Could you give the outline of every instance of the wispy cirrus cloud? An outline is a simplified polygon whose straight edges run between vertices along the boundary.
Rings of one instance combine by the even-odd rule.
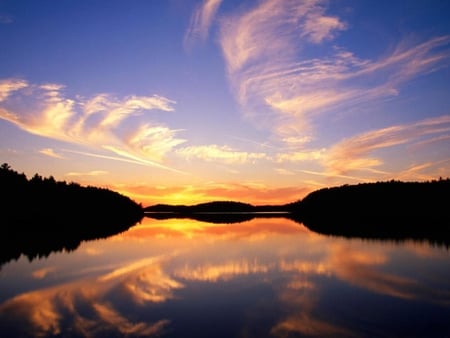
[[[211,144],[213,145],[190,146],[182,148],[177,149],[176,153],[182,157],[188,160],[195,159],[201,159],[207,161],[223,162],[229,164],[235,164],[239,163],[241,164],[251,162],[262,159],[268,159],[267,154],[260,152],[249,152],[236,150],[226,145],[222,146]]]
[[[14,92],[24,88],[28,86],[28,82],[24,80],[20,79],[3,79],[5,80],[0,80],[0,102],[4,101],[8,96]]]
[[[184,41],[185,47],[190,48],[197,40],[205,40],[208,36],[211,25],[214,18],[218,10],[222,0],[204,0],[202,4],[196,7],[194,12],[191,17],[190,24],[185,36]]]
[[[158,95],[148,96],[139,96],[131,95],[120,98],[107,94],[100,94],[87,99],[78,97],[74,99],[66,97],[63,92],[64,86],[56,84],[33,85],[24,80],[8,79],[0,82],[0,118],[9,121],[21,129],[33,134],[88,147],[103,153],[109,151],[123,158],[127,158],[145,165],[154,166],[167,169],[162,163],[166,154],[174,147],[186,141],[178,137],[179,130],[173,130],[162,124],[146,119],[148,112],[156,110],[170,112],[174,110],[173,106],[175,102],[169,99]],[[41,153],[55,157],[56,151],[47,149]],[[8,101],[14,94],[14,104]],[[138,124],[136,124],[136,117],[140,117]],[[134,124],[127,123],[134,118]],[[98,156],[108,156],[99,153]],[[114,159],[113,155],[108,158]]]
[[[103,170],[91,170],[93,171],[85,172],[69,172],[65,175],[68,176],[72,177],[74,176],[78,177],[85,176],[99,176],[108,174],[108,172]]]
[[[324,155],[327,149],[323,148],[322,149],[316,150],[309,150],[293,152],[283,153],[279,153],[277,156],[277,161],[280,162],[296,162],[303,161],[320,160]]]
[[[53,149],[49,148],[44,148],[39,151],[39,153],[43,154],[47,156],[60,159],[63,159],[66,158],[62,155],[58,153]]]
[[[414,77],[431,72],[446,66],[450,55],[449,47],[450,36],[440,36],[420,42],[402,40],[394,49],[380,57],[371,59],[361,58],[352,51],[338,45],[333,40],[339,33],[348,29],[348,25],[337,16],[327,14],[327,2],[320,0],[303,1],[299,0],[265,0],[249,10],[223,18],[221,28],[220,42],[230,80],[238,101],[243,107],[247,117],[269,129],[281,140],[308,137],[314,134],[314,122],[320,115],[375,100],[379,98],[398,95],[400,86]],[[329,51],[321,56],[312,56],[304,51],[317,45]]]
[[[408,144],[422,144],[428,140],[447,140],[450,132],[450,116],[446,115],[438,117],[426,119],[412,123],[401,125],[397,125],[367,132],[345,139],[328,149],[323,159],[323,163],[327,171],[331,174],[343,175],[356,170],[371,170],[382,165],[384,161],[372,154],[377,150]]]

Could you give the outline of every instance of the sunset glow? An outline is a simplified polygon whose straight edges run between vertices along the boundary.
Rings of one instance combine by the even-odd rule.
[[[0,161],[31,177],[36,173],[82,184],[106,187],[124,194],[145,206],[158,203],[191,204],[214,200],[235,200],[256,204],[281,204],[301,199],[311,191],[328,186],[395,179],[420,181],[450,177],[450,22],[450,1],[391,1],[387,2],[304,0],[213,0],[55,1],[7,0],[0,3]]]

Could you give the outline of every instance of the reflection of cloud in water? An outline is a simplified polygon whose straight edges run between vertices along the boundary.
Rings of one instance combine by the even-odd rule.
[[[185,237],[189,238],[202,236],[206,236],[217,239],[254,239],[263,240],[275,234],[282,235],[296,235],[300,233],[311,233],[307,228],[302,225],[291,220],[280,218],[258,218],[247,222],[230,224],[215,224],[195,221],[188,219],[178,219],[156,220],[149,218],[144,218],[141,224],[134,226],[128,231],[117,236],[129,238],[143,239],[148,238],[168,238]]]
[[[96,256],[102,254],[103,252],[102,250],[97,248],[92,247],[88,247],[85,249],[85,253],[88,255],[92,256]]]
[[[123,294],[116,295],[126,300],[133,299],[137,305],[147,302],[160,302],[172,297],[172,290],[183,286],[162,272],[161,259],[149,259],[144,261],[134,262],[100,278],[95,281],[88,279],[22,294],[11,299],[0,305],[0,326],[6,330],[12,330],[12,334],[20,335],[16,330],[24,330],[31,336],[57,335],[70,329],[77,335],[85,336],[106,335],[148,336],[159,335],[169,323],[168,319],[163,318],[152,323],[142,322],[133,322],[120,312],[109,299],[111,291],[122,290]]]
[[[56,267],[47,267],[45,268],[39,269],[32,272],[32,277],[36,279],[41,279],[45,278],[48,274],[54,272],[56,269]]]
[[[324,321],[314,318],[309,313],[300,313],[289,317],[276,325],[272,330],[273,334],[278,337],[286,337],[291,336],[290,333],[295,333],[304,336],[329,337],[349,337],[356,336],[351,331],[328,323]]]
[[[260,273],[266,273],[271,269],[273,269],[273,265],[261,264],[256,261],[250,261],[243,259],[240,261],[234,261],[216,265],[208,263],[195,267],[191,267],[186,265],[182,268],[175,271],[174,275],[181,278],[189,280],[196,280],[214,282],[221,280],[229,280],[238,276]]]
[[[436,289],[418,280],[424,276],[414,275],[415,278],[411,277],[406,277],[382,271],[383,267],[389,263],[389,259],[386,253],[382,253],[367,250],[367,246],[356,249],[347,245],[333,245],[329,255],[328,263],[332,268],[335,276],[353,285],[381,294],[393,297],[405,299],[422,299],[443,304],[450,304],[450,291]],[[381,250],[382,246],[373,246]]]
[[[289,337],[293,335],[325,337],[350,337],[354,336],[351,331],[336,324],[330,323],[330,320],[321,319],[320,314],[320,309],[317,310],[320,289],[309,278],[312,274],[329,276],[320,264],[316,266],[309,264],[303,265],[296,261],[289,263],[285,262],[281,265],[285,271],[290,271],[290,278],[286,279],[286,284],[278,287],[278,296],[284,308],[288,309],[286,316],[278,321],[272,328],[271,333],[277,337]]]
[[[411,289],[417,286],[417,282],[408,278],[387,273],[376,269],[376,266],[381,266],[386,263],[387,257],[373,252],[350,250],[344,247],[336,247],[332,252],[330,256],[330,264],[334,266],[335,273],[337,277],[353,284],[382,294],[403,298],[410,298],[414,295],[410,293]]]
[[[113,327],[116,327],[121,334],[126,335],[151,336],[159,334],[165,327],[170,322],[167,320],[160,320],[153,324],[149,324],[141,322],[137,323],[133,323],[131,322],[111,307],[105,304],[98,303],[94,303],[93,306],[99,316],[102,320],[102,322]]]
[[[20,295],[0,305],[0,330],[4,327],[25,329],[37,336],[63,333],[70,329],[79,336],[149,336],[162,334],[167,330],[179,329],[180,311],[169,312],[179,305],[201,304],[193,310],[201,318],[204,304],[219,303],[230,294],[228,288],[233,288],[233,295],[260,304],[260,283],[268,293],[264,295],[264,303],[273,310],[273,316],[265,323],[276,337],[301,336],[314,336],[351,337],[357,326],[349,322],[358,310],[346,308],[348,304],[330,304],[327,298],[330,285],[339,285],[348,291],[360,288],[359,294],[375,295],[388,305],[390,297],[399,299],[398,304],[407,304],[410,299],[449,305],[450,299],[445,270],[439,276],[432,274],[438,280],[430,284],[427,276],[418,276],[415,269],[428,262],[427,257],[439,258],[440,251],[411,245],[403,246],[383,243],[331,238],[304,231],[298,224],[278,219],[260,220],[247,223],[228,225],[204,225],[198,222],[187,223],[187,228],[182,228],[184,221],[147,223],[113,239],[104,246],[104,254],[115,248],[117,242],[129,257],[142,257],[121,265],[115,260],[102,261],[101,267],[85,266],[88,271],[95,271],[96,278],[80,278],[87,275],[86,271],[78,269],[74,277],[79,281]],[[157,241],[165,223],[171,227],[167,229],[183,237],[179,239]],[[422,256],[422,261],[405,266],[398,270],[399,264]],[[35,277],[44,276],[53,270],[46,268],[34,270]],[[233,311],[244,318],[248,309],[236,307]],[[254,318],[266,317],[256,305]],[[207,292],[214,290],[214,299],[209,292],[204,294],[198,285],[204,286]],[[444,253],[440,264],[448,260],[448,255]],[[185,240],[190,235],[201,240]],[[240,299],[226,299],[227,304]],[[168,254],[154,256],[164,251]],[[245,276],[245,283],[238,279]],[[88,256],[95,262],[96,257]],[[391,313],[388,307],[386,315]]]
[[[305,260],[296,260],[289,262],[283,259],[280,263],[280,267],[281,271],[292,272],[296,272],[304,274],[331,275],[330,267],[320,262],[309,262]]]
[[[129,294],[134,301],[138,303],[151,302],[156,303],[165,301],[173,297],[172,290],[182,288],[183,285],[168,276],[163,272],[161,267],[156,265],[137,272],[125,280],[122,285],[125,292]]]

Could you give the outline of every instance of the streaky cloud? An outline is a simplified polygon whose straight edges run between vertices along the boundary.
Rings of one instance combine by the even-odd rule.
[[[222,161],[229,164],[232,163],[242,163],[240,164],[251,162],[262,159],[267,159],[267,154],[259,152],[257,153],[241,151],[236,150],[226,145],[222,146],[211,144],[213,145],[190,146],[182,148],[177,149],[176,152],[179,155],[188,160],[195,159],[201,159],[207,161]]]
[[[39,153],[43,154],[47,156],[60,159],[64,159],[65,157],[62,155],[57,153],[54,149],[48,148],[44,148],[39,151]]]
[[[85,176],[99,176],[108,174],[108,172],[103,170],[91,170],[93,171],[85,172],[69,172],[64,175],[72,177],[74,176],[78,177]]]
[[[338,45],[334,40],[339,32],[344,35],[349,26],[338,17],[327,14],[327,2],[318,0],[305,1],[285,0],[265,0],[257,3],[254,7],[226,17],[221,20],[220,42],[230,82],[237,100],[242,106],[245,116],[259,126],[268,129],[281,140],[308,138],[312,139],[315,132],[315,123],[319,116],[346,110],[383,98],[399,95],[401,86],[417,76],[434,72],[446,66],[450,57],[449,43],[450,36],[439,36],[420,41],[414,41],[408,38],[401,40],[394,49],[380,57],[365,59],[360,57],[346,47]],[[329,52],[321,56],[311,56],[306,52],[318,44]]]
[[[14,92],[27,87],[29,85],[27,81],[19,79],[3,79],[5,80],[0,80],[0,103],[5,100],[8,96]]]
[[[176,172],[181,172],[163,164],[164,156],[186,140],[177,138],[177,134],[181,130],[173,130],[160,123],[145,121],[146,113],[155,110],[170,112],[174,110],[175,101],[158,95],[148,96],[140,96],[132,95],[118,98],[108,94],[98,94],[89,99],[78,98],[72,99],[66,97],[63,91],[65,87],[59,84],[50,83],[39,85],[29,84],[26,80],[8,79],[0,81],[0,118],[9,122],[29,133],[95,149],[99,152],[107,150],[121,157],[130,159],[134,162]],[[128,126],[124,128],[130,118],[137,116],[141,117],[139,124],[132,129]],[[14,93],[15,106],[11,106],[8,99]],[[43,154],[55,157],[56,153],[46,150]],[[109,159],[118,160],[117,156]],[[98,157],[103,156],[98,152]]]
[[[307,161],[316,160],[316,161],[321,159],[325,153],[326,149],[322,148],[324,149],[312,150],[302,151],[277,154],[277,162],[292,162]]]
[[[345,139],[331,147],[327,152],[323,160],[323,163],[328,172],[335,175],[344,174],[357,170],[372,169],[370,168],[381,166],[383,163],[381,159],[374,157],[370,157],[370,154],[379,149],[395,147],[400,145],[411,144],[418,142],[423,144],[423,138],[428,138],[432,140],[438,137],[446,137],[450,131],[450,116],[446,115],[438,117],[430,118],[412,123],[401,125],[397,125],[370,131]]]
[[[184,40],[184,44],[187,49],[191,48],[194,43],[199,40],[205,40],[208,36],[211,25],[215,17],[220,5],[223,0],[204,0],[202,4],[196,7],[194,12],[191,17],[190,24],[185,36]]]
[[[115,153],[120,153],[125,157],[120,157],[95,153],[80,151],[65,149],[63,150],[66,152],[97,158],[105,159],[109,160],[135,164],[152,167],[155,167],[174,172],[182,174],[186,174],[183,171],[172,168],[168,166],[165,166],[159,163],[129,156],[126,152],[122,152],[117,149],[111,148],[107,149]]]

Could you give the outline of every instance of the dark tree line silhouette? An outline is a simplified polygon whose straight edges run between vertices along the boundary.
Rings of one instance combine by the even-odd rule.
[[[24,254],[30,259],[42,256],[47,256],[51,251],[70,250],[77,248],[81,241],[90,239],[103,238],[124,231],[141,220],[143,216],[143,207],[129,198],[111,190],[90,186],[84,187],[74,182],[56,181],[52,176],[45,177],[35,174],[31,179],[27,179],[26,175],[13,170],[7,163],[0,165],[0,185],[2,197],[1,206],[0,264]]]
[[[352,237],[388,239],[425,239],[435,243],[450,244],[450,179],[440,179],[426,182],[405,182],[392,180],[387,182],[366,183],[321,189],[313,192],[300,201],[287,205],[287,209],[291,211],[293,217],[299,220],[312,230],[320,233]]]

